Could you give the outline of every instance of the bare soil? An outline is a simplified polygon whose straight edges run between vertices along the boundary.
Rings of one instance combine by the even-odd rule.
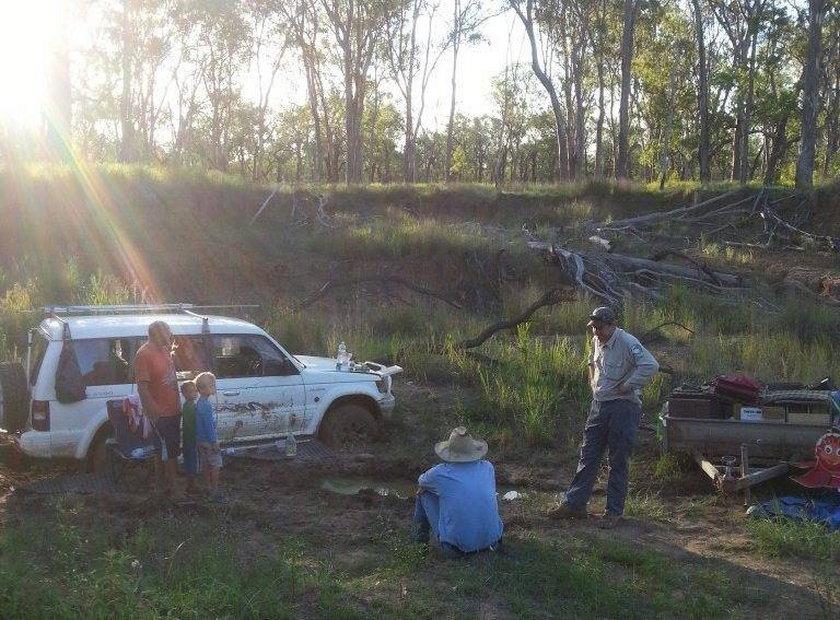
[[[832,572],[830,583],[838,583],[838,568],[816,560],[769,558],[758,553],[747,529],[741,498],[719,497],[700,469],[688,469],[670,483],[658,483],[651,476],[657,448],[649,439],[636,454],[631,492],[640,497],[652,497],[663,514],[630,517],[613,530],[599,530],[597,515],[604,506],[604,483],[599,481],[585,521],[555,521],[547,514],[571,478],[574,464],[545,454],[519,459],[490,457],[496,464],[500,491],[515,489],[527,497],[523,500],[500,502],[511,555],[517,555],[517,539],[607,539],[659,552],[681,565],[707,565],[711,559],[717,569],[711,577],[741,583],[749,600],[773,601],[755,612],[760,617],[818,617],[837,604],[836,594],[825,590],[826,571]],[[447,408],[433,388],[403,386],[411,392],[412,410],[383,442],[373,447],[371,455],[339,455],[334,459],[310,463],[237,459],[223,470],[223,484],[232,501],[223,510],[240,525],[242,552],[263,554],[272,535],[303,535],[323,541],[338,564],[351,568],[374,539],[408,527],[413,507],[412,500],[381,496],[372,491],[346,496],[326,491],[319,486],[323,476],[362,476],[379,481],[411,481],[434,460],[427,434],[414,414],[426,405]],[[118,493],[78,496],[77,501],[86,506],[90,518],[115,533],[129,534],[148,518],[168,512],[174,520],[194,519],[221,508],[198,501],[191,506],[174,507],[153,491],[138,472],[133,472]],[[76,472],[75,463],[48,464],[16,461],[10,457],[7,437],[0,446],[0,528],[38,517],[50,496],[30,493],[23,488],[28,481]],[[502,599],[483,600],[487,617],[507,617]],[[673,592],[678,599],[686,593]]]

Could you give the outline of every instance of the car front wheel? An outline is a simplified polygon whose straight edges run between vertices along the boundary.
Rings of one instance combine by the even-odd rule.
[[[343,404],[333,408],[328,412],[319,429],[319,437],[324,444],[333,449],[341,451],[365,451],[377,439],[379,427],[376,420],[370,411],[362,405],[356,404]]]

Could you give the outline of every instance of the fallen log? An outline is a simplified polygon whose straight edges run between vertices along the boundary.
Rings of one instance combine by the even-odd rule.
[[[672,219],[696,212],[708,207],[726,198],[731,196],[741,190],[738,189],[727,192],[711,198],[699,203],[664,212],[656,212],[648,214],[611,222],[609,228],[618,228],[630,226],[645,226],[665,220]]]
[[[744,276],[711,270],[707,265],[696,261],[694,268],[647,259],[612,253],[589,254],[572,252],[549,243],[532,241],[527,244],[532,249],[547,252],[551,259],[563,269],[567,281],[574,283],[601,298],[613,301],[616,291],[615,287],[610,290],[590,286],[586,281],[586,264],[592,265],[598,275],[602,274],[605,267],[611,272],[607,278],[601,276],[604,281],[616,280],[616,275],[630,275],[640,272],[648,274],[661,274],[693,281],[700,280],[721,288],[745,288],[748,284]]]
[[[687,278],[707,278],[719,286],[738,287],[744,287],[746,282],[743,276],[712,271],[699,265],[693,268],[641,258],[633,257],[612,253],[604,256],[604,260],[614,266],[620,267],[622,271],[634,271],[640,269],[646,269],[653,272],[659,272]]]

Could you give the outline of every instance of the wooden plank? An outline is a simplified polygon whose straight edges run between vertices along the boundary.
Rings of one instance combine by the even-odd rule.
[[[734,490],[743,490],[754,485],[786,474],[790,469],[789,463],[781,463],[780,464],[764,469],[752,473],[738,479],[734,485]]]
[[[722,475],[716,466],[709,461],[701,454],[696,453],[692,455],[696,461],[701,467],[704,472],[717,484],[722,477]]]

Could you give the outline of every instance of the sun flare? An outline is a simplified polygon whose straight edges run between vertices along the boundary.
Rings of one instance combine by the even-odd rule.
[[[50,54],[55,43],[60,11],[63,0],[0,0],[0,99],[0,123],[9,126],[32,126],[41,122],[46,98],[46,79]]]

